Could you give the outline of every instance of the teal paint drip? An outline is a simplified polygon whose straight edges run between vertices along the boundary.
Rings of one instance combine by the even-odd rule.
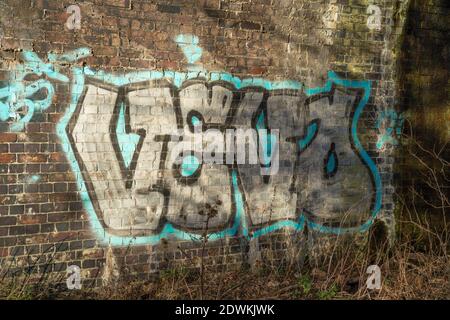
[[[200,162],[198,158],[195,156],[190,155],[185,157],[184,156],[181,166],[181,174],[183,177],[187,177],[191,176],[197,171],[200,166]]]
[[[318,130],[318,126],[317,122],[313,122],[309,124],[307,128],[305,137],[301,139],[298,140],[298,146],[300,151],[302,151],[306,149],[307,147],[312,141],[317,134]]]
[[[329,178],[333,177],[336,173],[338,169],[338,161],[337,154],[335,150],[335,144],[331,142],[330,148],[325,159],[325,168],[324,166],[325,174],[325,178]]]
[[[327,160],[326,168],[327,174],[331,174],[336,168],[336,157],[335,153],[331,153]]]
[[[196,126],[200,126],[202,124],[201,120],[197,117],[196,116],[192,116],[191,121],[191,122],[194,127]]]

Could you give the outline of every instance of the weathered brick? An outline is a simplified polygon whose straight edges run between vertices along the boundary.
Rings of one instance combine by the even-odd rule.
[[[179,13],[181,12],[181,8],[180,6],[170,5],[162,4],[158,4],[157,9],[159,11],[165,13],[173,13],[171,14]]]
[[[0,142],[6,143],[7,142],[16,142],[17,140],[17,135],[14,133],[0,133]]]
[[[14,154],[0,154],[0,163],[11,163],[16,161],[16,155]]]
[[[75,232],[53,232],[49,234],[49,241],[51,242],[55,242],[68,241],[73,240],[77,238],[77,233]]]
[[[81,47],[92,48],[92,56],[71,61],[66,55],[54,70],[70,80],[62,81],[45,73],[28,74],[24,83],[29,84],[39,80],[48,81],[55,91],[48,108],[36,108],[22,130],[10,130],[15,118],[0,121],[0,248],[18,245],[22,257],[24,245],[42,252],[60,246],[49,271],[62,271],[73,262],[85,268],[83,275],[94,278],[101,271],[107,249],[100,238],[111,231],[116,237],[157,234],[162,225],[149,226],[149,208],[140,209],[142,214],[134,214],[139,192],[133,189],[136,181],[126,184],[125,175],[141,174],[149,182],[139,190],[143,195],[159,181],[176,175],[175,170],[160,170],[159,154],[153,153],[149,172],[139,173],[135,169],[145,143],[141,140],[129,171],[125,169],[119,143],[112,145],[118,153],[111,157],[102,150],[110,140],[118,139],[117,129],[126,130],[125,141],[138,132],[152,141],[152,148],[160,145],[151,134],[170,129],[170,116],[164,113],[175,103],[180,112],[174,117],[184,123],[190,109],[203,113],[202,104],[209,105],[204,121],[220,125],[214,114],[215,107],[225,112],[229,97],[216,97],[217,91],[194,90],[188,103],[176,87],[170,88],[170,97],[148,99],[144,104],[151,105],[150,114],[133,114],[128,91],[125,95],[125,126],[121,128],[111,121],[108,112],[108,92],[118,90],[101,78],[94,84],[95,94],[80,98],[67,128],[61,126],[71,111],[73,67],[87,66],[92,70],[119,75],[143,71],[185,72],[189,70],[219,70],[248,81],[246,90],[262,91],[263,80],[268,99],[255,106],[268,113],[267,124],[288,132],[287,137],[281,137],[280,144],[305,132],[304,125],[314,118],[321,119],[317,140],[324,143],[294,159],[280,159],[280,174],[264,181],[256,174],[244,175],[242,170],[236,170],[249,224],[269,215],[253,213],[265,207],[273,221],[284,220],[278,212],[291,212],[328,201],[326,213],[319,210],[306,216],[320,221],[334,215],[333,206],[362,207],[373,194],[358,202],[347,196],[373,186],[370,174],[360,181],[353,181],[354,189],[324,192],[327,186],[338,185],[324,177],[324,159],[332,144],[336,143],[338,170],[353,169],[361,161],[362,169],[339,179],[344,184],[369,172],[357,153],[354,162],[344,158],[342,144],[348,142],[351,120],[356,114],[350,101],[343,103],[344,116],[339,118],[337,94],[352,95],[353,91],[338,87],[333,97],[309,101],[304,95],[308,87],[325,86],[329,70],[345,80],[369,81],[371,85],[370,97],[358,123],[359,137],[367,152],[379,169],[383,191],[382,215],[393,218],[395,188],[392,182],[402,179],[410,182],[419,176],[416,170],[394,169],[401,162],[388,150],[379,150],[377,143],[385,128],[376,126],[383,109],[399,112],[401,106],[412,106],[420,100],[420,110],[427,110],[426,116],[418,111],[414,128],[434,128],[427,138],[434,143],[447,127],[444,116],[437,112],[432,122],[427,119],[433,108],[448,103],[448,60],[443,53],[448,51],[448,23],[437,12],[445,7],[442,0],[432,3],[416,1],[410,5],[414,10],[406,20],[409,25],[403,29],[401,19],[392,19],[400,1],[379,3],[383,13],[381,31],[370,30],[367,23],[367,4],[348,1],[249,1],[207,0],[195,5],[187,1],[157,1],[99,0],[89,2],[49,1],[38,0],[21,2],[6,1],[2,11],[21,13],[2,16],[0,52],[3,64],[0,80],[6,86],[18,65],[26,63],[20,52],[31,51],[46,63],[54,64],[49,54],[63,54]],[[207,211],[215,189],[218,197],[226,195],[231,209],[217,216],[234,217],[236,204],[227,190],[219,189],[230,184],[229,168],[209,172],[207,166],[202,165],[200,188],[194,183],[188,188],[174,180],[163,181],[166,195],[162,197],[168,205],[161,218],[162,224],[180,215],[181,208],[193,215]],[[200,256],[199,244],[191,241],[179,242],[170,236],[155,245],[113,249],[118,262],[127,266],[126,270],[143,274],[171,266],[173,261],[185,262]],[[249,248],[239,236],[227,240],[227,245],[208,243],[206,264],[227,263],[229,268],[238,268]],[[271,234],[260,238],[259,250],[274,251],[273,256],[281,260],[287,247],[286,236]],[[81,30],[69,30],[65,24],[70,15],[65,9],[71,4],[78,4],[82,10]],[[283,187],[293,184],[289,171],[293,165],[308,182],[282,192]],[[106,204],[117,211],[113,216],[103,213],[98,200],[116,191],[117,196]],[[198,233],[200,216],[189,223],[180,219],[172,225]],[[386,30],[414,30],[412,38],[394,50],[399,33]],[[239,112],[244,93],[236,88],[231,96],[233,112]],[[50,95],[50,90],[43,89],[29,97],[18,94],[14,99],[41,100]],[[271,90],[282,84],[292,84],[300,81],[302,90]],[[84,101],[92,101],[92,108],[84,120],[81,110]],[[94,190],[92,184],[114,173],[114,178]],[[273,195],[263,193],[279,177],[279,183]],[[180,33],[199,37],[182,37],[187,43],[173,42]],[[119,115],[119,101],[113,101],[114,119]],[[100,144],[89,143],[104,129]],[[146,129],[131,127],[141,122],[152,124]],[[289,110],[286,99],[300,97]],[[308,233],[309,249],[314,250],[315,240]],[[395,69],[401,65],[411,74],[403,75]],[[170,215],[165,212],[190,197]],[[406,158],[400,168],[416,165]],[[296,154],[296,144],[292,144],[287,154]],[[216,229],[222,230],[232,222],[228,220]],[[297,189],[302,189],[299,199],[292,197]],[[0,249],[0,256],[8,256],[12,252]],[[245,121],[244,115],[226,121]],[[251,116],[250,127],[255,125],[256,113]],[[249,227],[250,237],[260,227]],[[141,222],[137,232],[129,225]],[[109,225],[105,231],[99,227],[102,222]],[[307,175],[318,167],[317,176]],[[300,161],[310,161],[306,170]],[[294,204],[292,210],[288,210],[290,198]],[[123,77],[116,82],[134,81]],[[110,165],[114,158],[119,159],[115,166]],[[1,100],[8,107],[9,97]],[[193,101],[200,97],[206,97],[203,102]],[[299,217],[288,216],[290,223]],[[345,144],[349,151],[356,146]],[[180,90],[190,87],[184,82]],[[71,172],[77,166],[82,172]],[[278,200],[280,208],[272,208]],[[353,95],[358,103],[362,97]],[[252,102],[244,107],[250,111]],[[265,226],[271,221],[259,221]],[[397,83],[402,77],[406,84]],[[331,134],[337,128],[340,134]]]
[[[43,163],[47,162],[48,155],[44,154],[20,154],[18,157],[18,162],[25,163]]]
[[[91,249],[83,250],[83,258],[87,258],[91,259],[100,258],[104,256],[104,250],[101,248],[93,248]]]
[[[45,216],[47,215],[37,214],[23,214],[18,217],[18,223],[21,224],[40,224],[46,222],[47,217]]]
[[[0,216],[0,226],[4,226],[15,225],[17,222],[17,218],[14,216]]]

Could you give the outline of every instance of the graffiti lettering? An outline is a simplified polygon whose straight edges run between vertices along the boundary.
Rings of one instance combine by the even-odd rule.
[[[57,125],[57,133],[75,176],[80,195],[94,231],[102,242],[113,245],[154,244],[165,238],[199,240],[206,227],[210,241],[237,235],[249,239],[265,235],[280,229],[302,230],[306,226],[313,230],[336,234],[368,230],[380,210],[382,201],[381,180],[377,167],[365,150],[358,136],[359,119],[370,97],[371,85],[370,81],[353,81],[341,79],[331,71],[324,87],[307,88],[297,81],[272,81],[260,78],[241,79],[225,72],[210,72],[200,69],[185,72],[165,71],[141,71],[118,75],[73,64],[71,71],[71,102]],[[197,50],[198,38],[185,34],[177,38],[189,65],[201,59],[201,51]],[[44,63],[34,56],[40,67],[31,72],[48,72],[54,80],[69,81],[67,77],[56,72],[53,65]],[[67,55],[48,57],[51,62],[76,60],[89,54],[88,49],[80,49]],[[22,100],[31,94],[21,79],[15,88]],[[12,101],[7,100],[2,104],[3,120],[11,118]],[[52,86],[47,83],[47,99],[51,100]]]

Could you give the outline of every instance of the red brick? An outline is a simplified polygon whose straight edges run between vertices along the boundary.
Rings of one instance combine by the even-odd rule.
[[[48,158],[48,155],[46,154],[20,154],[18,160],[18,162],[23,163],[46,163]]]
[[[77,238],[77,232],[54,232],[49,234],[49,241],[52,242],[58,242],[65,241],[76,240]]]
[[[46,215],[42,214],[23,214],[18,217],[18,223],[21,224],[27,225],[30,224],[34,224],[45,223],[47,218]]]
[[[83,250],[83,251],[82,255],[84,259],[102,258],[104,255],[104,250],[101,248],[91,248],[93,249],[89,249]]]
[[[50,162],[64,162],[66,158],[65,157],[62,153],[56,152],[55,153],[51,153],[49,157]]]
[[[0,142],[16,142],[17,140],[17,134],[13,133],[0,133]]]
[[[15,162],[16,158],[17,157],[13,154],[0,154],[0,163],[11,163]]]

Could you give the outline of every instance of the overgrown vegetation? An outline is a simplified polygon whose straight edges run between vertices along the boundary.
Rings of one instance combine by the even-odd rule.
[[[0,297],[6,299],[223,299],[450,299],[449,223],[447,217],[449,205],[448,195],[442,185],[443,181],[448,181],[446,175],[449,164],[437,150],[426,150],[420,145],[414,145],[410,150],[411,156],[415,158],[421,168],[417,173],[432,192],[432,202],[412,186],[406,195],[419,197],[433,209],[433,215],[429,215],[417,208],[415,201],[405,200],[402,194],[397,195],[398,203],[396,217],[396,240],[393,244],[383,232],[383,227],[375,224],[365,244],[361,245],[354,237],[336,237],[331,240],[329,250],[319,257],[304,257],[300,263],[294,259],[280,261],[267,258],[263,258],[257,267],[243,266],[238,270],[210,270],[204,262],[208,239],[206,229],[199,245],[201,251],[200,264],[188,259],[186,265],[163,270],[155,281],[130,281],[126,279],[119,279],[114,283],[100,288],[84,286],[82,290],[67,290],[64,273],[49,273],[46,268],[36,269],[39,259],[30,262],[28,268],[21,268],[11,273],[12,269],[4,266],[0,275]],[[380,290],[369,290],[366,285],[368,266],[375,264],[380,267],[382,284]],[[428,157],[432,157],[437,165],[429,166],[418,154],[418,149]],[[57,247],[45,257],[48,264],[52,263]],[[436,211],[441,214],[438,224],[429,222],[436,219]]]
[[[53,280],[39,285],[23,285],[13,282],[2,286],[1,297],[11,299],[201,299],[364,299],[450,299],[450,267],[448,256],[414,252],[405,243],[383,257],[383,261],[380,265],[382,272],[382,286],[380,290],[368,290],[365,283],[367,276],[365,272],[367,263],[362,252],[346,259],[348,263],[336,263],[331,269],[306,267],[300,272],[289,271],[285,268],[264,268],[258,272],[251,272],[247,269],[219,272],[204,272],[203,277],[204,285],[202,289],[200,272],[183,268],[166,270],[161,273],[159,279],[155,281],[122,282],[115,285],[98,288],[84,288],[80,290],[67,290],[64,285],[52,286]]]

